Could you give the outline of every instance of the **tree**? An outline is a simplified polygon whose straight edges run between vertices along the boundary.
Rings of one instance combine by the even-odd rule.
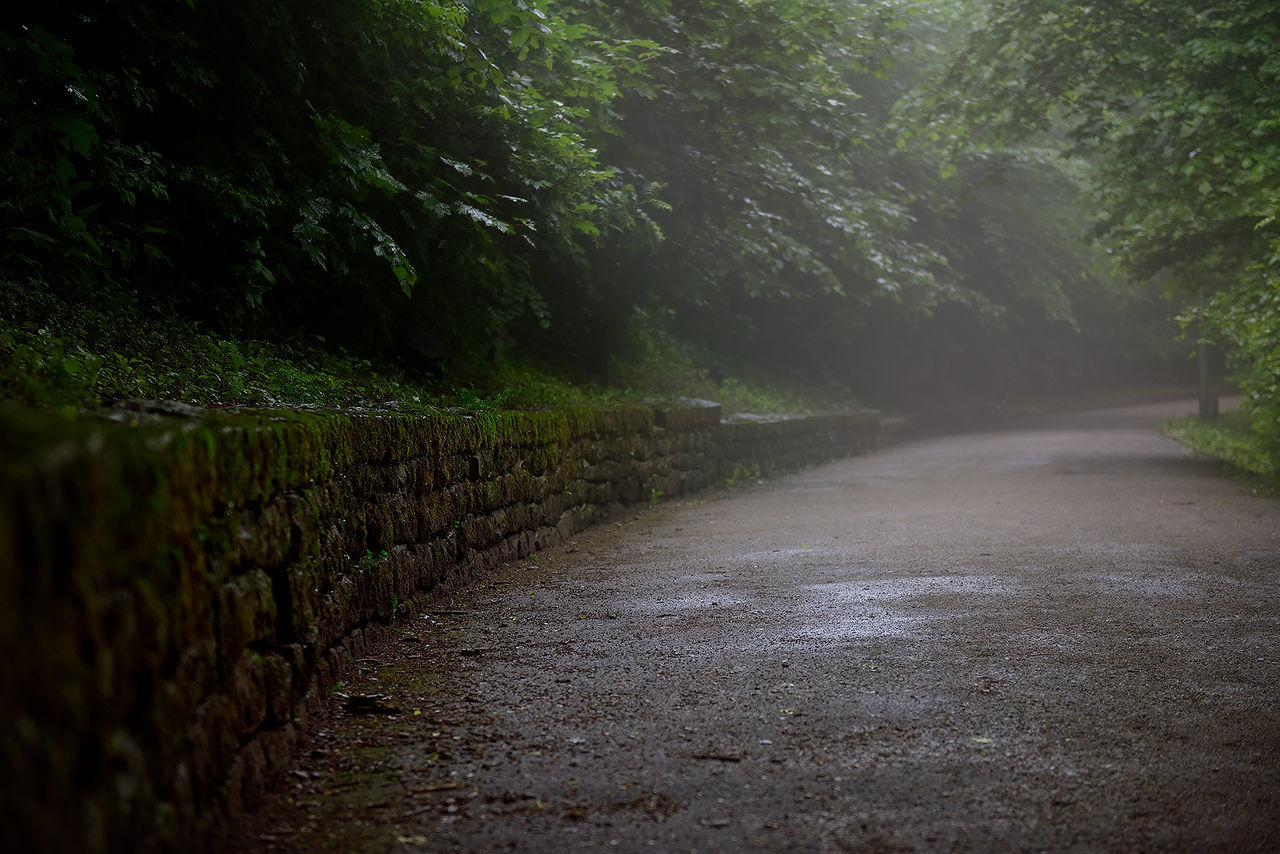
[[[642,63],[645,46],[613,44],[522,0],[309,2],[254,0],[228,5],[192,0],[162,4],[123,0],[109,4],[55,3],[9,9],[0,41],[3,123],[0,271],[7,277],[90,289],[126,289],[203,318],[255,328],[311,331],[363,345],[405,338],[439,339],[443,348],[484,351],[526,312],[545,319],[545,301],[528,273],[533,255],[578,254],[611,211],[634,200],[611,183],[586,138],[617,89],[615,79]]]
[[[1256,430],[1280,469],[1280,312],[1276,311],[1280,281],[1280,225],[1276,192],[1280,176],[1280,20],[1273,3],[1256,0],[1189,0],[1185,2],[1010,0],[993,4],[989,19],[955,67],[954,80],[971,120],[1006,136],[1022,136],[1064,123],[1073,149],[1089,158],[1093,199],[1103,214],[1097,230],[1111,240],[1129,269],[1139,276],[1162,275],[1188,292],[1205,283],[1217,289],[1203,318],[1221,340],[1232,345],[1237,378],[1246,394]]]
[[[538,346],[568,363],[598,367],[619,354],[641,316],[655,333],[695,339],[729,357],[795,376],[821,375],[863,387],[901,385],[880,342],[897,341],[910,374],[942,376],[939,366],[997,367],[1002,389],[1029,383],[1027,352],[1052,339],[1063,364],[1084,365],[1078,319],[1111,298],[1090,251],[1069,239],[1071,175],[1028,146],[1001,154],[984,138],[961,138],[961,115],[919,96],[972,11],[968,5],[881,0],[708,0],[693,4],[662,0],[247,0],[233,4],[120,0],[109,4],[55,3],[6,11],[0,66],[13,85],[1,88],[0,276],[97,297],[135,291],[140,301],[257,334],[323,336],[333,345],[391,354],[424,369],[497,355],[506,345]],[[1031,200],[1032,193],[1062,201],[1051,208]]]

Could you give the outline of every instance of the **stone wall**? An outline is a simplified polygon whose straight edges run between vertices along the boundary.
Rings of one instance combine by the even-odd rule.
[[[864,413],[787,420],[721,419],[720,407],[693,402],[686,406],[422,417],[388,413],[109,413],[108,419],[59,419],[16,410],[0,411],[0,825],[19,851],[208,850],[228,821],[252,804],[284,767],[312,708],[376,628],[441,583],[457,584],[554,544],[629,504],[674,496],[747,474],[785,469],[866,450],[876,441],[878,417]]]

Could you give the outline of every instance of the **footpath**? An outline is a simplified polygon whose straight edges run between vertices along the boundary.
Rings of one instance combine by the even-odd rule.
[[[1052,416],[1020,428],[912,441],[881,452],[660,506],[500,572],[490,582],[395,624],[395,638],[364,650],[357,675],[336,687],[328,710],[281,787],[235,835],[234,850],[264,852],[625,851],[1280,850],[1280,500],[1255,497],[1154,430],[1160,420],[1195,408],[1188,402]]]

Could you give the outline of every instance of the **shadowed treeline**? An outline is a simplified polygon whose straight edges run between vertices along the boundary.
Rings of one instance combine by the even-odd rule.
[[[129,335],[140,317],[179,317],[232,336],[316,342],[437,379],[526,359],[582,379],[635,384],[627,368],[658,353],[716,374],[756,370],[892,402],[956,391],[992,394],[1165,375],[1178,349],[1158,298],[1121,280],[1083,239],[1090,213],[1077,204],[1080,163],[1058,159],[1051,136],[1009,148],[939,100],[937,82],[984,5],[788,1],[679,4],[666,0],[311,3],[253,0],[228,7],[190,0],[161,6],[128,0],[109,4],[57,3],[7,10],[0,50],[5,128],[0,272],[7,310],[0,345],[27,374],[75,372],[91,397],[107,369],[125,371],[140,347]],[[74,321],[79,305],[130,317],[112,336],[89,335]]]

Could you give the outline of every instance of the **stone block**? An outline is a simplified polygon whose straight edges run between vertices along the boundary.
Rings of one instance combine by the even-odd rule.
[[[277,617],[277,605],[274,597],[272,580],[264,571],[254,571],[234,577],[221,586],[218,594],[217,621],[217,641],[223,676],[227,674],[239,659],[242,651],[254,643],[274,643]]]
[[[268,711],[267,681],[266,677],[267,663],[264,655],[247,649],[241,656],[226,684],[227,696],[231,704],[236,738],[242,741],[258,730],[267,719]]]
[[[124,815],[154,824],[153,839],[191,841],[245,805],[286,760],[299,710],[318,709],[362,638],[357,627],[388,619],[392,608],[451,575],[460,580],[553,545],[630,504],[648,502],[656,490],[672,497],[742,471],[773,471],[866,449],[876,441],[878,415],[860,413],[804,419],[737,419],[723,423],[716,405],[691,401],[678,406],[430,418],[393,415],[228,417],[224,428],[98,430],[96,450],[72,443],[51,480],[4,487],[0,510],[0,542],[10,542],[0,560],[26,569],[0,578],[0,592],[43,615],[39,623],[10,606],[0,627],[29,654],[4,670],[12,683],[34,683],[0,709],[6,756],[37,756],[14,739],[24,719],[41,744],[80,745],[119,731],[120,767],[130,767],[130,746],[145,745],[150,795],[125,773],[84,794],[83,837],[105,841]],[[132,714],[140,701],[150,713]]]

